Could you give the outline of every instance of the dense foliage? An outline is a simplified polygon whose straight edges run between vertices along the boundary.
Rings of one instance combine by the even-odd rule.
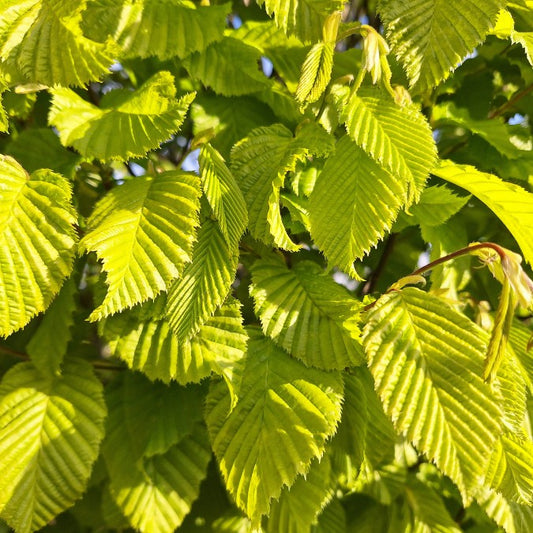
[[[533,261],[533,3],[529,0],[352,0],[233,0],[3,0],[0,4],[0,514],[0,531],[95,532],[135,529],[142,532],[405,533],[527,533],[533,531],[533,354],[529,351],[533,285],[526,272]]]

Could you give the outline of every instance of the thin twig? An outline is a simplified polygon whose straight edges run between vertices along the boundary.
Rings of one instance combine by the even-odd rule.
[[[502,115],[506,111],[511,107],[518,101],[533,91],[533,84],[531,84],[525,88],[514,95],[511,99],[506,102],[501,106],[490,113],[487,118],[492,119]]]
[[[379,280],[382,273],[388,260],[392,253],[395,243],[397,237],[397,233],[391,233],[387,239],[384,248],[383,252],[376,267],[369,277],[367,281],[363,286],[361,293],[363,296],[372,293]]]

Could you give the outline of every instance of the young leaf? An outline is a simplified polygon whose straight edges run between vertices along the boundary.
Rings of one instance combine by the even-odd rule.
[[[385,168],[405,182],[409,200],[409,204],[418,199],[436,159],[436,148],[429,125],[415,104],[398,106],[387,93],[376,87],[365,87],[351,95],[341,111],[341,120],[345,122],[347,132],[354,141]]]
[[[71,277],[64,285],[48,309],[37,329],[26,348],[27,353],[29,354],[34,365],[43,375],[52,376],[60,374],[60,368],[67,350],[67,346],[71,338],[70,329],[74,323],[74,319],[76,284]]]
[[[87,0],[33,0],[22,2],[15,0],[7,0],[0,6],[0,57],[5,60],[14,59],[18,67],[28,82],[51,86],[56,85],[68,86],[73,85],[81,86],[90,81],[98,79],[105,73],[112,62],[116,48],[110,39],[104,43],[91,40],[83,35],[80,26],[82,13],[87,4]]]
[[[184,60],[184,65],[192,77],[197,79],[217,93],[226,96],[237,96],[251,93],[262,90],[269,86],[269,79],[257,68],[261,55],[258,49],[232,37],[231,33],[227,33],[222,40],[212,44],[202,51],[194,53]]]
[[[94,376],[90,364],[82,361],[69,361],[64,365],[61,377],[44,376],[30,363],[18,363],[5,375],[0,386],[0,514],[16,531],[28,533],[42,528],[60,513],[71,506],[84,492],[104,434],[104,420],[106,413],[101,382]]]
[[[39,170],[29,175],[15,160],[7,156],[0,156],[0,336],[6,336],[26,325],[34,315],[46,309],[72,269],[76,238],[73,226],[76,221],[71,203],[71,188],[69,182],[60,175],[47,170]]]
[[[137,177],[110,191],[97,205],[88,222],[88,232],[80,243],[81,249],[95,252],[103,264],[103,269],[107,274],[108,289],[103,302],[90,316],[90,320],[96,320],[154,297],[161,291],[168,290],[172,281],[182,272],[185,263],[191,260],[194,231],[198,218],[200,186],[196,175],[175,171],[168,171],[153,177]]]
[[[101,333],[108,342],[112,353],[126,362],[130,369],[142,371],[150,380],[159,379],[166,383],[175,380],[182,384],[200,381],[212,373],[223,375],[234,396],[237,392],[240,378],[239,366],[246,349],[247,336],[243,327],[238,302],[230,301],[225,304],[205,323],[191,340],[180,342],[170,328],[168,321],[154,317],[141,317],[132,311],[107,318],[101,327]]]
[[[238,242],[234,242],[232,248],[228,249],[227,244],[216,222],[207,217],[202,223],[198,235],[198,239],[193,249],[192,261],[185,269],[182,275],[169,289],[166,314],[170,326],[180,341],[185,341],[197,332],[201,325],[209,319],[223,302],[230,291],[238,263]]]
[[[261,321],[263,332],[291,354],[309,366],[315,366],[326,370],[339,369],[360,364],[363,358],[358,321],[361,304],[352,297],[315,263],[304,261],[299,263],[289,270],[283,262],[275,257],[256,261],[251,268],[252,276],[252,285],[250,291],[255,303],[255,311]]]
[[[53,90],[53,98],[49,116],[49,123],[58,129],[62,145],[75,147],[83,156],[102,160],[113,159],[125,160],[134,157],[143,156],[180,129],[195,93],[189,93],[179,99],[175,98],[174,78],[169,72],[161,71],[153,76],[134,92],[118,89],[105,94],[98,107],[83,99],[72,90],[63,88]]]
[[[363,257],[384,235],[389,229],[405,199],[406,185],[402,179],[383,168],[372,159],[347,136],[343,136],[337,143],[335,154],[329,157],[317,181],[310,199],[309,209],[311,226],[311,234],[317,245],[324,253],[331,265],[337,265],[355,278],[359,278],[353,266],[354,261]]]
[[[406,70],[412,86],[419,92],[424,92],[430,89],[446,78],[467,54],[473,51],[475,46],[480,43],[495,22],[499,11],[506,4],[501,0],[487,0],[481,3],[474,0],[451,0],[447,2],[436,0],[423,0],[417,3],[401,2],[394,0],[380,0],[379,11],[387,29],[387,37],[395,54]]]
[[[483,358],[486,347],[486,335],[463,315],[448,307],[438,299],[413,287],[383,295],[371,311],[364,333],[364,344],[377,390],[383,402],[385,410],[393,421],[397,431],[405,432],[407,438],[433,461],[439,469],[456,483],[466,500],[470,499],[478,488],[480,477],[485,471],[493,447],[501,431],[501,410],[489,387],[481,379]]]
[[[247,226],[248,218],[245,201],[235,179],[227,167],[224,160],[220,154],[208,144],[202,147],[199,157],[200,175],[206,197],[220,227],[222,233],[230,250],[238,246],[240,239]]]
[[[253,522],[257,523],[262,515],[269,512],[271,499],[278,498],[284,485],[291,486],[298,475],[308,472],[311,460],[322,456],[326,439],[333,434],[341,415],[342,381],[339,375],[309,368],[288,355],[260,334],[254,333],[249,343],[239,400],[234,409],[230,412],[230,398],[223,384],[215,384],[208,395],[206,419],[213,448],[218,460],[227,488],[240,508],[244,510]]]
[[[290,2],[286,2],[279,0],[259,0],[259,3],[264,5],[266,11],[269,15],[273,15],[277,26],[283,29],[287,35],[294,34],[304,42],[312,42],[320,40],[323,25],[328,15],[336,11],[341,11],[344,5],[342,0],[295,0]]]
[[[182,58],[193,52],[203,50],[211,43],[222,39],[227,17],[230,11],[229,4],[206,6],[198,6],[189,0],[179,0],[170,2],[162,0],[144,0],[140,2],[130,1],[124,2],[116,19],[120,24],[113,36],[124,51],[126,57],[143,57],[156,56],[162,59],[168,59],[175,56]],[[108,0],[111,8],[115,2]]]
[[[443,179],[465,189],[485,203],[506,226],[518,243],[527,262],[533,265],[533,241],[531,237],[533,230],[533,194],[514,184],[506,182],[493,175],[482,172],[469,165],[459,165],[444,159],[432,173]]]
[[[318,100],[326,88],[331,78],[331,74],[333,66],[333,59],[337,35],[340,19],[340,12],[336,12],[329,16],[324,25],[323,32],[323,41],[314,45],[308,53],[302,67],[301,73],[296,92],[296,97],[299,102],[304,103],[311,103]]]
[[[286,172],[295,170],[296,162],[305,160],[308,155],[323,156],[328,154],[332,149],[333,138],[320,127],[313,124],[304,125],[294,136],[286,127],[280,124],[276,124],[267,128],[259,128],[252,131],[249,136],[237,144],[232,151],[231,166],[234,176],[238,179],[248,208],[249,228],[252,235],[268,244],[273,244],[294,251],[300,248],[290,240],[281,221],[279,201],[280,190],[284,184]]]

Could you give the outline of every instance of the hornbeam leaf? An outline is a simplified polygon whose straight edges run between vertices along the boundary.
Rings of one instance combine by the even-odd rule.
[[[302,261],[289,270],[283,262],[276,257],[256,261],[251,268],[252,284],[250,292],[254,300],[256,313],[261,321],[263,332],[291,354],[309,366],[315,366],[326,370],[339,369],[360,364],[363,358],[358,321],[361,304],[351,296],[315,263],[308,261]]]
[[[108,395],[109,415],[107,426],[107,437],[103,448],[103,452],[110,478],[110,491],[116,504],[132,526],[144,533],[171,533],[181,524],[199,493],[199,486],[207,472],[207,465],[211,457],[208,438],[204,426],[198,423],[193,425],[190,432],[173,444],[164,453],[150,454],[142,458],[142,450],[146,431],[141,431],[158,410],[158,403],[154,401],[156,397],[148,398],[151,402],[151,409],[128,410],[128,402],[121,392],[121,388],[117,387]],[[171,413],[172,407],[183,416],[183,403],[179,403],[174,400],[166,408],[167,415]],[[124,423],[126,412],[129,412],[128,424]],[[171,400],[167,395],[159,396],[165,401]]]
[[[280,190],[284,184],[286,172],[295,170],[297,161],[304,161],[310,154],[320,157],[328,154],[332,149],[333,138],[320,127],[314,124],[306,124],[293,136],[291,131],[281,124],[276,124],[269,127],[255,129],[244,139],[235,145],[232,151],[231,168],[234,175],[239,181],[248,209],[249,229],[253,237],[268,243],[291,250],[298,250],[299,246],[291,241],[281,221],[279,198]]]
[[[226,26],[226,18],[230,11],[230,4],[206,6],[200,6],[188,0],[144,0],[140,2],[129,0],[121,4],[117,19],[118,27],[113,36],[124,52],[126,57],[143,57],[156,56],[163,60],[176,56],[182,58],[193,52],[203,50],[214,41],[222,39],[224,30]],[[110,1],[111,6],[116,2]]]
[[[334,433],[341,414],[342,382],[340,375],[306,367],[277,347],[268,339],[257,333],[253,333],[249,345],[238,402],[230,413],[230,397],[223,384],[215,384],[208,395],[206,417],[213,449],[218,460],[227,488],[240,508],[257,524],[262,515],[269,512],[271,498],[278,498],[284,486],[292,486],[298,474],[308,473],[312,459],[322,457],[325,441]]]
[[[478,502],[490,518],[491,518],[508,533],[530,533],[533,527],[533,508],[529,505],[518,504],[507,500],[500,494],[495,491],[484,490],[477,498]]]
[[[88,222],[88,232],[79,244],[85,251],[95,251],[107,275],[108,290],[102,303],[90,316],[90,320],[96,320],[154,297],[161,291],[169,289],[172,281],[182,272],[185,263],[191,260],[194,231],[198,218],[200,188],[198,179],[195,175],[177,171],[168,171],[153,177],[137,177],[110,191],[97,205]]]
[[[431,129],[416,105],[412,104],[399,107],[383,89],[375,87],[363,87],[350,96],[341,113],[341,120],[345,122],[347,132],[354,141],[378,162],[392,173],[398,176],[407,184],[410,200],[417,201],[436,160],[436,148]]]
[[[39,170],[29,175],[15,160],[7,156],[0,156],[0,336],[6,336],[26,325],[34,315],[46,309],[61,287],[63,281],[71,272],[75,248],[76,235],[73,226],[76,221],[71,203],[71,187],[68,181],[60,175],[47,170]]]
[[[76,286],[72,276],[64,285],[46,312],[38,328],[27,345],[26,350],[36,368],[45,375],[60,374],[60,368],[67,351],[67,346],[71,339],[70,329],[74,323],[74,318]]]
[[[391,173],[379,165],[351,140],[348,136],[344,136],[337,143],[335,154],[328,158],[311,194],[309,208],[312,235],[317,245],[324,253],[330,264],[338,266],[357,279],[359,278],[353,266],[354,261],[363,257],[388,231],[396,217],[406,195],[406,183],[399,177]]]
[[[312,524],[316,523],[317,517],[320,512],[333,497],[333,489],[330,460],[326,454],[319,463],[315,458],[306,476],[299,476],[291,487],[283,490],[279,499],[273,503],[269,514],[266,533],[308,533]]]
[[[60,513],[71,506],[84,492],[104,434],[104,420],[106,413],[102,386],[88,363],[68,361],[64,366],[61,377],[45,377],[30,363],[21,363],[15,366],[4,376],[0,389],[0,516],[19,533],[28,533],[41,528]]]
[[[201,325],[205,323],[221,305],[231,289],[238,263],[238,243],[233,243],[232,249],[228,249],[225,239],[216,222],[207,217],[202,223],[198,235],[198,239],[194,246],[191,263],[187,265],[182,275],[169,289],[166,311],[166,315],[171,328],[179,340],[183,341],[188,339],[197,332]]]
[[[533,194],[514,184],[506,182],[495,176],[487,173],[481,172],[474,167],[467,165],[460,165],[444,159],[432,173],[447,181],[465,189],[487,205],[506,226],[518,243],[527,262],[533,265],[533,240],[531,236],[533,232]]]
[[[381,398],[386,412],[393,420],[396,430],[401,432],[435,463],[440,470],[454,481],[467,501],[471,499],[487,467],[491,452],[501,431],[502,413],[491,389],[481,378],[487,335],[463,315],[448,307],[439,299],[414,288],[408,288],[382,296],[370,312],[364,334],[364,344],[377,391]]]
[[[103,97],[98,107],[83,99],[72,90],[64,88],[54,89],[52,104],[49,115],[49,123],[58,129],[61,142],[65,146],[74,146],[83,156],[102,160],[113,159],[125,160],[132,157],[143,156],[149,151],[156,148],[180,129],[195,93],[186,94],[179,99],[175,98],[174,76],[162,70],[153,76],[134,92],[123,89],[112,90]]]
[[[179,342],[166,320],[155,317],[144,318],[131,311],[110,317],[100,326],[102,335],[108,342],[112,353],[126,362],[130,369],[142,371],[150,380],[159,379],[166,383],[175,380],[182,384],[200,381],[212,373],[222,375],[228,384],[233,395],[237,393],[240,377],[239,368],[246,349],[247,337],[243,325],[238,302],[231,301],[224,304],[200,329],[198,333],[190,341]]]
[[[89,81],[100,78],[112,63],[116,47],[109,38],[104,44],[91,40],[83,35],[80,26],[82,14],[87,4],[87,0],[26,0],[22,2],[15,0],[5,0],[0,7],[0,58],[14,60],[28,82],[49,85],[74,85],[81,86]]]
[[[379,11],[387,30],[387,37],[394,52],[406,71],[412,86],[419,92],[425,92],[447,77],[450,73],[482,40],[495,23],[499,9],[505,6],[504,0],[487,0],[480,2],[473,0],[452,0],[445,2],[438,0],[423,0],[416,2],[398,2],[394,0],[379,0]]]
[[[226,96],[237,96],[256,92],[267,88],[270,84],[270,80],[259,70],[258,66],[261,56],[260,50],[232,37],[230,32],[221,40],[213,43],[201,52],[196,52],[187,57],[183,63],[193,78],[197,78],[204,84],[217,93]]]
[[[293,0],[289,1],[279,0],[258,0],[259,3],[264,5],[267,13],[274,16],[275,21],[278,27],[282,28],[288,35],[293,34],[305,42],[318,41],[322,36],[322,27],[328,15],[336,11],[341,11],[345,3],[341,0]]]
[[[245,201],[241,191],[235,179],[227,167],[223,158],[214,148],[207,144],[202,147],[199,157],[200,175],[207,200],[219,224],[222,233],[230,249],[238,245],[241,237],[246,228],[248,219]]]

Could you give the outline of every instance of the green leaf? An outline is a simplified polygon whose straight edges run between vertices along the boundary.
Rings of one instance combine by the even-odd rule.
[[[111,65],[116,48],[110,39],[103,43],[90,40],[82,34],[80,27],[82,13],[87,4],[87,0],[27,0],[23,2],[16,0],[5,0],[0,8],[0,58],[14,60],[28,82],[49,85],[74,85],[81,86],[90,81],[99,79]]]
[[[224,377],[233,395],[237,394],[240,377],[239,366],[246,349],[247,336],[242,326],[242,320],[238,302],[230,301],[222,306],[200,329],[198,333],[191,340],[180,343],[171,330],[168,321],[149,316],[145,318],[132,311],[107,318],[101,327],[101,333],[108,342],[112,354],[124,360],[131,369],[141,371],[151,380],[159,379],[166,383],[173,379],[182,384],[200,381],[214,372]]]
[[[306,124],[293,136],[290,130],[279,123],[266,128],[258,128],[252,131],[249,136],[237,144],[232,151],[231,170],[241,186],[248,209],[250,233],[256,238],[265,242],[294,251],[300,248],[290,240],[282,223],[279,202],[280,189],[284,186],[286,172],[295,170],[298,161],[305,161],[308,155],[325,156],[331,151],[333,139],[319,126],[312,124]]]
[[[230,4],[206,6],[199,6],[191,1],[185,0],[168,1],[156,0],[144,0],[140,2],[130,0],[122,3],[117,20],[118,27],[113,36],[121,47],[126,57],[142,57],[157,56],[161,59],[167,59],[176,56],[182,58],[193,52],[203,50],[214,41],[222,39],[226,23],[226,18],[230,10]],[[111,6],[115,3],[110,1]]]
[[[262,515],[268,513],[271,499],[279,497],[284,485],[292,486],[298,474],[304,474],[309,470],[311,459],[322,457],[325,442],[334,432],[341,415],[342,383],[340,375],[306,367],[274,345],[270,340],[254,333],[249,343],[239,400],[234,409],[230,412],[230,398],[223,384],[215,384],[208,395],[206,417],[213,449],[217,457],[227,488],[240,508],[256,523]]]
[[[318,518],[318,524],[311,529],[311,533],[346,533],[346,518],[344,508],[338,499],[333,499],[325,508]]]
[[[470,196],[459,197],[445,186],[431,186],[424,189],[421,195],[419,202],[409,208],[410,213],[419,224],[424,227],[432,227],[442,225],[452,216],[462,209],[469,200]]]
[[[359,278],[353,266],[354,261],[363,257],[391,228],[406,195],[406,185],[402,180],[379,165],[351,140],[348,136],[344,136],[337,143],[335,154],[329,157],[317,181],[310,199],[309,209],[311,225],[311,234],[316,244],[324,253],[331,265],[337,265],[355,278]]]
[[[6,336],[26,325],[34,315],[46,309],[72,269],[76,238],[73,226],[76,221],[71,203],[71,186],[65,178],[48,170],[39,170],[29,175],[15,160],[7,156],[0,156],[0,336]]]
[[[260,318],[264,334],[271,337],[275,342],[308,366],[315,366],[326,370],[339,369],[360,364],[364,358],[360,342],[359,317],[360,303],[351,296],[315,263],[308,261],[301,261],[289,270],[283,262],[275,256],[257,261],[251,266],[252,284],[250,292],[254,300],[256,315]]]
[[[500,494],[495,491],[490,491],[486,490],[478,497],[478,501],[489,517],[493,519],[499,526],[503,527],[506,533],[529,533],[533,525],[533,508],[528,505],[523,505],[508,501]]]
[[[235,179],[227,167],[223,158],[214,148],[207,144],[202,147],[199,157],[200,175],[206,197],[217,221],[230,250],[238,246],[241,237],[246,228],[248,219],[245,201]]]
[[[181,277],[170,287],[167,301],[166,314],[170,327],[179,339],[183,341],[188,339],[197,332],[201,325],[207,321],[221,305],[231,289],[238,263],[238,250],[235,242],[230,250],[216,222],[207,217],[203,222],[198,233],[198,239],[193,250],[192,261],[185,269]]]
[[[231,32],[227,32],[223,39],[208,46],[205,50],[191,54],[183,63],[193,78],[197,78],[206,86],[210,87],[214,92],[226,96],[237,96],[252,93],[267,88],[271,82],[259,69],[261,54],[259,50],[231,36]]]
[[[291,487],[283,490],[279,499],[272,504],[267,523],[267,533],[277,533],[281,532],[294,533],[308,533],[312,524],[316,523],[318,514],[333,497],[333,490],[331,474],[331,466],[329,458],[326,454],[320,462],[315,459],[305,477],[299,476]]]
[[[340,19],[340,12],[336,12],[327,19],[324,25],[323,32],[323,41],[316,44],[310,49],[303,64],[300,77],[296,91],[296,97],[299,102],[304,103],[311,103],[318,100],[326,88],[329,83],[333,66],[333,60],[337,35]]]
[[[213,128],[215,136],[209,143],[220,152],[224,157],[228,157],[231,149],[236,142],[246,136],[252,129],[270,124],[275,121],[274,115],[268,106],[254,98],[245,96],[228,98],[219,96],[201,94],[196,98],[191,107],[191,117],[193,121],[193,131],[195,135],[201,132]]]
[[[264,5],[266,11],[269,15],[273,15],[277,26],[283,29],[287,35],[294,34],[300,39],[305,42],[316,41],[320,40],[323,25],[328,15],[336,11],[341,11],[344,5],[341,0],[294,0],[289,2],[282,0],[258,0],[258,3]]]
[[[106,413],[101,382],[94,376],[89,363],[68,361],[64,366],[61,377],[45,377],[30,363],[18,363],[4,376],[0,390],[0,514],[18,533],[28,533],[43,527],[58,514],[71,506],[84,492],[104,434],[104,420]]]
[[[195,93],[190,93],[176,100],[175,96],[174,77],[165,70],[154,75],[135,91],[119,89],[107,93],[102,99],[99,108],[79,96],[73,91],[65,88],[54,89],[52,104],[49,115],[49,123],[58,129],[61,142],[65,146],[73,146],[85,157],[103,160],[112,159],[126,160],[133,157],[144,156],[148,151],[159,147],[160,143],[167,140],[180,129]]]
[[[445,124],[451,124],[463,127],[475,134],[478,135],[504,156],[511,159],[515,159],[529,155],[530,150],[523,150],[511,142],[511,132],[508,125],[503,122],[499,117],[494,117],[490,119],[480,120],[473,119],[466,108],[459,108],[452,102],[447,101],[435,106],[432,110],[432,120],[437,128],[441,127]]]
[[[384,295],[370,312],[364,334],[364,344],[377,390],[383,402],[384,408],[393,421],[397,431],[401,432],[435,463],[440,470],[454,481],[467,501],[472,497],[480,481],[480,477],[486,470],[492,449],[501,431],[501,411],[490,388],[481,378],[487,335],[461,314],[446,306],[442,301],[415,288],[408,288]]]
[[[194,231],[198,221],[199,197],[200,192],[199,181],[195,175],[177,171],[168,171],[153,177],[137,177],[111,190],[97,205],[88,222],[88,232],[80,243],[82,250],[95,251],[107,275],[108,290],[102,303],[90,316],[90,320],[96,320],[154,297],[161,291],[168,290],[173,280],[180,275],[186,262],[191,260]]]
[[[54,132],[49,129],[43,128],[24,130],[8,144],[5,151],[22,164],[27,171],[32,172],[42,168],[48,168],[65,176],[72,177],[76,166],[80,161],[80,156],[72,151],[65,148],[61,145],[59,138]]]
[[[451,0],[445,3],[438,0],[422,0],[414,4],[409,2],[398,2],[394,0],[380,0],[379,11],[387,30],[387,38],[396,56],[406,71],[412,87],[418,92],[425,92],[446,78],[450,73],[482,40],[495,23],[500,8],[504,7],[504,0],[487,0],[481,3],[474,0]]]
[[[467,165],[459,165],[445,159],[432,173],[447,181],[465,189],[487,205],[506,226],[518,243],[527,262],[533,265],[533,241],[531,237],[533,230],[533,194],[514,184],[508,183],[493,175],[479,171],[474,167]]]
[[[27,345],[26,350],[36,368],[44,375],[51,377],[60,373],[60,368],[67,350],[67,346],[71,339],[70,329],[74,323],[75,297],[77,289],[74,281],[71,277],[64,285],[46,312],[38,328]]]
[[[431,130],[425,118],[415,104],[398,106],[387,93],[376,87],[363,87],[349,97],[341,112],[341,120],[345,122],[347,132],[354,141],[385,168],[405,182],[410,204],[418,199],[436,159],[436,149]]]
[[[208,463],[211,457],[207,436],[204,426],[180,420],[188,415],[183,412],[184,404],[162,392],[164,386],[159,386],[159,394],[152,396],[151,409],[147,406],[133,411],[118,386],[108,397],[109,413],[106,439],[103,450],[110,479],[110,490],[115,502],[133,527],[145,533],[171,533],[181,524],[199,493],[199,486],[206,473]],[[173,431],[161,420],[157,421],[157,408],[169,401],[165,408],[167,422],[177,419],[189,426],[187,433],[176,442],[170,445],[164,453],[149,454],[142,457],[144,438],[147,434],[145,424],[153,420],[162,431]],[[173,409],[178,411],[179,415],[172,413]]]

